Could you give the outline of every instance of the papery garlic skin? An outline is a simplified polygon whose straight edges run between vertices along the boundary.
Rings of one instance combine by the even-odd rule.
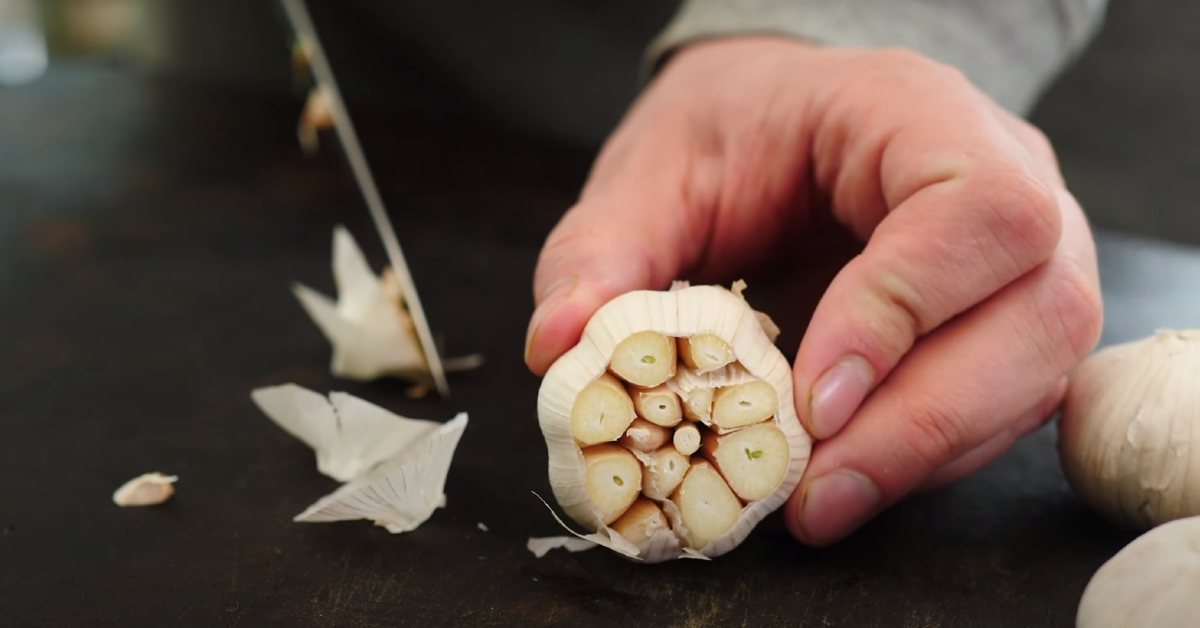
[[[1200,514],[1200,330],[1164,330],[1149,338],[1104,349],[1085,360],[1074,374],[1064,403],[1060,432],[1060,457],[1067,479],[1086,503],[1116,523],[1141,529],[1175,519]]]
[[[668,498],[661,505],[674,527],[659,534],[661,541],[640,545],[636,558],[650,563],[676,558],[720,555],[739,545],[759,521],[782,504],[791,495],[806,466],[811,450],[811,437],[803,430],[794,410],[791,367],[764,330],[759,316],[739,295],[715,286],[694,286],[664,292],[640,291],[623,294],[599,309],[586,326],[579,343],[550,366],[539,392],[538,404],[539,422],[548,445],[550,482],[559,503],[570,517],[590,529],[620,538],[620,534],[604,525],[605,518],[590,500],[585,485],[585,463],[580,444],[572,433],[570,418],[579,392],[606,374],[617,346],[629,337],[648,331],[674,338],[683,338],[711,333],[728,344],[737,363],[699,376],[683,370],[666,384],[686,399],[686,389],[696,380],[714,386],[730,385],[751,378],[767,382],[777,394],[777,407],[770,421],[786,435],[789,458],[787,472],[778,488],[763,498],[743,505],[729,532],[707,541],[703,547],[681,547],[677,540],[692,538],[679,526],[680,512]],[[648,456],[638,457],[645,464]]]
[[[1161,525],[1137,538],[1102,566],[1095,574],[1083,593],[1076,618],[1077,628],[1127,628],[1131,627],[1178,628],[1194,627],[1200,623],[1200,517],[1190,517]]]

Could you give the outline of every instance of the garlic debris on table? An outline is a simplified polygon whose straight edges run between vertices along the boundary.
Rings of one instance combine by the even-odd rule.
[[[1149,338],[1104,349],[1087,358],[1074,373],[1063,407],[1060,429],[1060,455],[1065,474],[1076,491],[1090,506],[1119,524],[1142,528],[1200,513],[1200,330],[1164,330]]]
[[[1200,517],[1192,517],[1163,524],[1137,538],[1102,566],[1095,574],[1083,593],[1076,617],[1077,628],[1126,628],[1140,626],[1159,628],[1182,628],[1193,627],[1200,623]]]
[[[573,553],[589,550],[599,546],[591,541],[571,536],[555,536],[553,537],[532,537],[528,539],[526,548],[537,558],[541,558],[554,549],[563,549]]]
[[[264,413],[287,432],[312,447],[316,451],[318,471],[346,483],[336,491],[322,498],[294,519],[301,522],[322,522],[368,519],[394,533],[412,530],[428,519],[436,509],[445,505],[444,486],[455,449],[468,422],[467,415],[463,412],[447,423],[406,418],[347,394],[335,392],[327,397],[292,384],[254,390],[251,397]]]
[[[178,476],[168,476],[158,472],[151,472],[139,476],[128,481],[115,491],[112,498],[115,504],[122,507],[138,507],[162,504],[171,498],[175,492],[173,484],[178,481]]]
[[[552,364],[541,385],[538,400],[539,423],[548,446],[550,480],[557,501],[570,517],[594,533],[576,536],[645,562],[721,555],[739,545],[759,521],[782,504],[796,487],[808,460],[812,442],[794,413],[791,366],[772,342],[778,329],[743,300],[744,283],[735,284],[733,291],[713,286],[689,286],[677,282],[669,292],[639,291],[621,295],[599,309],[587,325],[578,344]]]
[[[393,376],[423,385],[432,381],[427,363],[410,316],[405,306],[398,280],[390,269],[385,269],[381,277],[377,277],[371,270],[359,246],[344,227],[338,226],[333,235],[333,268],[338,297],[336,302],[304,285],[297,283],[293,285],[293,293],[333,346],[331,370],[334,375],[352,380],[367,381],[386,376]],[[478,368],[482,362],[482,356],[474,355],[445,360],[443,364],[448,373]]]

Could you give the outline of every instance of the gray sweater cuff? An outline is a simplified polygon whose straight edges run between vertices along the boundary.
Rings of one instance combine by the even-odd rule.
[[[1027,112],[1041,91],[1086,44],[1103,18],[1105,0],[686,0],[666,29],[651,43],[646,56],[647,74],[660,66],[672,52],[690,43],[713,38],[752,34],[782,35],[829,45],[868,47],[905,47],[960,69],[968,78],[1006,108],[1018,113]]]

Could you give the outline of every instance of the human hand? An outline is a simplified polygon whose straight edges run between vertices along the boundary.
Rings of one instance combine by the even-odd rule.
[[[600,153],[580,198],[550,234],[538,263],[526,361],[539,374],[579,339],[584,324],[603,303],[631,289],[662,289],[676,277],[724,275],[764,259],[774,250],[802,245],[804,227],[814,212],[827,211],[866,241],[865,249],[841,270],[825,292],[809,324],[794,364],[796,410],[818,443],[800,486],[785,508],[785,518],[795,537],[813,546],[834,542],[915,489],[947,482],[978,469],[1047,419],[1065,391],[1065,374],[1089,352],[1099,336],[1102,315],[1093,243],[1082,211],[1063,184],[1052,148],[1039,131],[998,107],[955,71],[909,52],[826,48],[766,37],[729,39],[694,45],[678,53],[636,103]]]

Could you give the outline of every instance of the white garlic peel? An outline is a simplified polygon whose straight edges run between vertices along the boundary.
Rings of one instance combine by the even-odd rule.
[[[387,268],[379,278],[372,272],[358,244],[344,227],[338,225],[333,235],[333,268],[338,297],[336,302],[308,287],[298,283],[292,285],[293,292],[304,308],[334,347],[330,370],[335,376],[358,381],[368,381],[387,376],[420,383],[431,382],[428,365],[422,351],[412,320],[405,307],[399,283],[392,271]],[[483,361],[478,354],[444,361],[447,372],[477,368]]]
[[[598,546],[595,542],[572,536],[555,536],[553,537],[532,537],[528,539],[526,548],[537,558],[541,558],[554,549],[563,549],[573,553],[589,550]]]
[[[721,555],[739,545],[759,521],[782,504],[794,490],[807,463],[812,444],[794,412],[791,367],[768,335],[778,328],[764,329],[762,319],[739,294],[744,285],[735,284],[736,293],[716,286],[675,287],[669,292],[638,291],[621,295],[598,310],[586,326],[579,343],[551,366],[540,388],[538,402],[539,422],[547,443],[550,481],[557,501],[571,518],[612,544],[622,542],[636,550],[618,552],[645,562]],[[679,458],[629,448],[643,467],[642,490],[635,522],[620,517],[634,514],[613,512],[616,495],[598,495],[594,476],[589,485],[584,449],[596,445],[591,439],[581,443],[572,429],[572,413],[580,425],[577,401],[585,388],[607,375],[615,355],[621,360],[621,370],[640,381],[623,380],[632,396],[651,386],[658,395],[665,389],[679,396],[687,420],[675,427],[685,468],[680,475]],[[754,423],[722,429],[712,423],[714,390],[752,382],[765,382],[774,395],[757,395],[742,405],[768,398],[775,405]],[[750,435],[742,447],[748,464],[710,464],[687,436],[697,428],[705,437],[737,432],[758,424],[783,436],[762,440],[769,448],[751,446],[761,437]],[[768,466],[779,470],[777,483],[734,482],[744,493],[762,497],[746,501],[736,497],[721,473],[752,473]],[[687,367],[687,361],[695,363],[696,355],[676,356],[676,345],[694,336],[702,336],[707,346],[716,347],[703,373]],[[716,524],[699,519],[708,491],[720,489],[720,512],[712,512]],[[673,375],[664,383],[659,380],[672,369],[660,369],[665,355],[672,360]],[[661,460],[674,460],[671,472],[654,467]],[[646,331],[666,337],[670,343],[651,342]],[[646,355],[628,354],[629,338]],[[615,527],[645,537],[626,540]],[[724,348],[715,338],[728,345],[733,361],[725,364]],[[608,487],[611,491],[626,490],[623,474],[619,486]],[[628,416],[621,414],[615,418],[628,427]],[[642,500],[655,502],[657,509],[648,508]],[[660,526],[658,508],[668,523]],[[688,530],[689,516],[698,530]],[[637,370],[639,361],[648,368]],[[621,494],[621,505],[629,498]]]
[[[315,449],[319,471],[346,483],[336,491],[322,498],[294,519],[300,522],[326,522],[363,519],[370,520],[394,533],[410,531],[428,519],[436,509],[445,505],[444,486],[455,449],[469,420],[464,412],[446,423],[406,418],[347,394],[335,392],[327,397],[292,384],[254,390],[251,397],[264,413],[286,431]]]
[[[1152,626],[1156,628],[1182,628],[1196,626],[1200,615],[1200,517],[1191,517],[1163,524],[1144,534],[1125,547],[1097,571],[1083,593],[1076,618],[1077,628],[1124,628],[1136,626]]]
[[[175,492],[173,484],[178,481],[178,476],[170,476],[157,472],[152,472],[141,475],[126,482],[114,492],[112,499],[117,506],[126,507],[141,507],[161,504],[170,499]]]
[[[1142,529],[1174,519],[1200,514],[1200,385],[1200,330],[1164,330],[1147,339],[1105,348],[1086,359],[1074,374],[1064,403],[1060,432],[1060,455],[1064,471],[1072,486],[1087,504],[1118,524]]]
[[[399,456],[383,463],[365,475],[350,481],[333,493],[322,498],[296,517],[294,521],[315,523],[367,519],[393,533],[401,533],[411,531],[429,519],[437,508],[445,506],[444,486],[456,447],[467,424],[467,414],[461,413],[452,420],[439,426],[434,432],[412,444]]]

